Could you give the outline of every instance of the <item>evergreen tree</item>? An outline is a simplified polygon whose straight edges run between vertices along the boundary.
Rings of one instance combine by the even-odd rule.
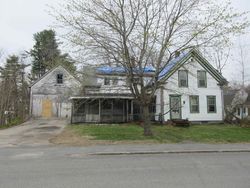
[[[32,66],[32,74],[34,79],[40,78],[43,75],[49,70],[58,65],[61,64],[68,68],[69,70],[74,71],[75,71],[75,67],[68,54],[62,54],[59,48],[58,49],[59,44],[57,40],[56,41],[56,36],[55,31],[51,30],[44,30],[35,34],[34,35],[35,45],[34,45],[32,50],[31,48],[30,54],[33,59]]]

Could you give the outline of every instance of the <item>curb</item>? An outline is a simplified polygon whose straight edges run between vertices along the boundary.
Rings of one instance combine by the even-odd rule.
[[[161,151],[147,151],[123,152],[100,152],[88,153],[88,155],[93,155],[97,156],[106,155],[139,155],[156,154],[184,154],[201,153],[250,153],[250,150],[248,149],[240,149],[236,150],[179,150]]]

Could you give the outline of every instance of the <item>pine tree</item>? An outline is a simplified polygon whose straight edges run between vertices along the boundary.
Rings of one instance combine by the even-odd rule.
[[[31,48],[30,54],[33,59],[32,66],[32,74],[34,79],[40,78],[43,75],[49,70],[58,65],[59,64],[61,64],[65,66],[71,70],[71,71],[75,71],[75,69],[74,65],[72,61],[70,61],[70,58],[68,54],[62,54],[59,48],[58,49],[59,43],[56,39],[56,36],[55,31],[51,30],[44,30],[35,34],[34,35],[35,45],[34,45],[32,50]]]

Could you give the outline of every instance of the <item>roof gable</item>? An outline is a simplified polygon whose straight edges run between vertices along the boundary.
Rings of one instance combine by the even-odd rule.
[[[191,58],[195,58],[200,65],[209,73],[213,76],[212,77],[216,79],[219,83],[219,84],[223,85],[227,84],[227,80],[208,62],[201,54],[200,52],[194,49],[193,49],[188,52],[185,52],[176,58],[170,61],[168,64],[162,71],[159,75],[159,79],[163,79],[166,80],[172,75],[181,67]]]
[[[64,70],[65,72],[73,78],[75,79],[75,81],[79,83],[80,84],[81,84],[79,80],[71,73],[64,67],[61,65],[59,65],[53,68],[47,72],[41,77],[30,85],[30,87],[32,87],[39,83],[41,81],[45,79],[52,73],[55,71],[59,70],[60,69]]]

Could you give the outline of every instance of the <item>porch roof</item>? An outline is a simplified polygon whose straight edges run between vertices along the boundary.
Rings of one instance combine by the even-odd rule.
[[[116,95],[94,95],[92,96],[82,96],[70,97],[70,100],[81,99],[134,99],[134,97],[130,95],[118,95],[120,96]]]

